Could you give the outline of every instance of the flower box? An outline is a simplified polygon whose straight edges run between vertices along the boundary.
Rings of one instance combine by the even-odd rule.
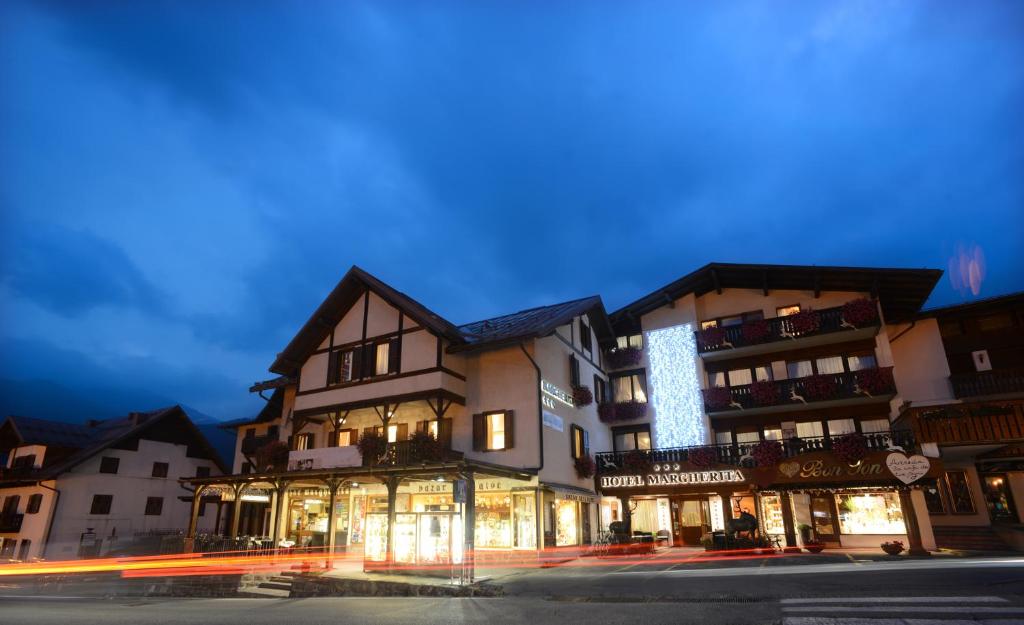
[[[609,369],[618,369],[637,366],[641,363],[642,357],[642,350],[635,347],[626,347],[612,350],[606,353],[605,358],[605,362]]]
[[[652,471],[653,467],[653,463],[648,453],[640,450],[633,450],[625,454],[623,461],[623,468],[630,473],[639,473],[644,475]]]
[[[820,314],[816,311],[812,310],[806,310],[791,315],[786,318],[794,334],[801,335],[810,334],[819,330],[821,322]]]
[[[780,399],[779,389],[777,385],[770,381],[756,381],[749,386],[750,396],[756,406],[769,406],[778,404]]]
[[[759,467],[769,467],[778,464],[785,456],[785,450],[780,442],[772,440],[765,440],[756,444],[750,451],[751,456]]]
[[[699,447],[688,450],[688,459],[691,464],[697,468],[701,469],[705,469],[710,467],[717,463],[718,459],[716,450],[711,447]]]
[[[815,401],[819,401],[833,399],[838,395],[839,388],[833,375],[824,375],[820,374],[806,377],[800,380],[802,388],[801,394],[808,400]]]
[[[834,455],[842,461],[850,465],[854,465],[863,459],[869,452],[866,438],[862,434],[856,433],[847,433],[833,440],[831,444],[831,450]]]
[[[890,368],[877,368],[863,369],[855,372],[855,382],[860,392],[870,396],[876,396],[889,394],[895,391],[893,376]]]
[[[880,546],[885,553],[891,556],[896,556],[903,552],[905,548],[903,543],[899,540],[895,541],[883,542]]]
[[[706,408],[710,410],[720,410],[729,406],[732,401],[732,396],[729,388],[723,387],[713,387],[708,389],[702,389],[702,392]]]
[[[763,320],[753,320],[742,324],[741,329],[741,334],[746,344],[757,344],[765,342],[769,338],[770,332],[770,327],[767,321]]]
[[[701,350],[708,350],[716,348],[722,345],[725,341],[725,329],[718,327],[709,327],[698,332],[697,337],[698,343]]]
[[[590,455],[583,455],[575,459],[574,467],[579,478],[584,479],[592,477],[596,471],[596,466],[595,462]]]
[[[878,324],[879,318],[877,306],[874,301],[866,298],[859,298],[848,302],[843,306],[842,313],[842,318],[845,323],[856,328],[860,328]]]
[[[600,419],[605,422],[626,421],[643,418],[646,414],[647,406],[646,402],[627,401],[629,402],[606,402],[598,405],[598,414]]]

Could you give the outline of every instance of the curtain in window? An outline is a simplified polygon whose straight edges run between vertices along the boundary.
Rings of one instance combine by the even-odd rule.
[[[764,438],[767,440],[771,440],[782,441],[782,432],[781,428],[764,428]]]
[[[389,362],[390,342],[385,343],[381,343],[376,346],[376,358],[375,375],[384,375],[388,373],[389,369]]]
[[[819,374],[832,374],[841,373],[844,371],[843,360],[841,356],[834,356],[830,357],[822,358],[817,359],[817,368]]]
[[[861,431],[864,433],[887,432],[890,430],[890,423],[888,419],[882,418],[884,419],[874,419],[861,421]]]
[[[634,433],[627,433],[625,434],[616,434],[615,439],[614,446],[617,451],[629,451],[635,449],[635,440]]]
[[[809,376],[813,374],[813,370],[811,361],[798,361],[787,363],[787,367],[788,377],[792,379],[795,378],[800,378]]]
[[[856,432],[855,424],[853,419],[834,419],[828,421],[828,425],[830,436],[834,436]]]
[[[618,402],[625,401],[629,401],[632,397],[631,377],[618,377],[612,379],[613,383],[613,387],[614,401]]]
[[[732,444],[732,433],[728,431],[723,432],[716,432],[715,434],[716,444]]]
[[[770,367],[766,366],[760,366],[755,368],[755,376],[757,381],[770,381],[772,378],[771,371]]]
[[[861,356],[852,356],[848,357],[848,363],[851,371],[855,371],[863,369],[873,368],[877,366],[876,360],[874,355],[863,355]]]
[[[631,521],[632,529],[636,531],[654,532],[658,532],[658,520],[656,500],[637,500],[636,510],[632,512]]]
[[[725,381],[725,372],[715,372],[713,373],[709,373],[709,383],[711,387],[722,387],[726,386]]]
[[[739,369],[735,370],[730,370],[728,374],[729,384],[732,387],[750,384],[753,381],[750,369]]]
[[[737,432],[736,439],[738,443],[756,443],[760,441],[760,437],[758,431],[752,432]]]
[[[633,386],[633,400],[640,402],[647,402],[647,398],[644,389],[643,381],[640,375],[633,375],[631,378]]]
[[[796,423],[796,427],[797,437],[802,438],[809,438],[820,437],[824,436],[821,422],[814,421],[816,422],[800,422]]]

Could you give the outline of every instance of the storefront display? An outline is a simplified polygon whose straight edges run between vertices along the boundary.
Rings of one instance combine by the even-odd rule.
[[[535,549],[537,536],[536,519],[536,495],[532,492],[527,493],[513,493],[513,516],[515,525],[514,540],[514,547],[521,549]]]
[[[785,535],[785,530],[782,506],[781,497],[777,495],[764,495],[760,498],[764,530],[766,534],[773,535]]]
[[[476,524],[475,529],[475,545],[479,548],[510,548],[512,544],[512,520],[511,497],[509,493],[477,493],[475,507]]]
[[[401,564],[414,564],[416,560],[417,536],[417,514],[395,514],[395,526],[393,534],[394,548],[394,561]]]
[[[385,561],[387,552],[387,535],[388,519],[387,514],[375,513],[368,513],[365,517],[365,532],[364,559],[368,561]]]
[[[576,501],[561,499],[555,499],[555,542],[556,546],[566,546],[578,544],[578,509],[579,505]]]
[[[836,495],[840,529],[841,534],[905,534],[906,530],[898,494],[893,492],[885,493],[857,494],[844,494]]]
[[[362,495],[357,495],[352,497],[350,530],[349,543],[355,545],[362,544],[364,536],[364,519],[366,511],[366,497]]]

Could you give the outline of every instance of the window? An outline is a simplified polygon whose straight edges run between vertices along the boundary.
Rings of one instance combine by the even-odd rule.
[[[1013,326],[1013,320],[1009,312],[1003,312],[982,317],[978,319],[978,327],[983,332],[1001,329],[1008,328]]]
[[[90,512],[93,515],[105,515],[110,513],[112,502],[112,495],[98,494],[93,496]]]
[[[101,460],[99,472],[101,473],[114,474],[118,474],[119,464],[119,458],[115,457],[102,457]]]
[[[732,387],[748,385],[755,381],[772,381],[772,375],[771,368],[768,364],[746,368],[729,370],[727,373],[719,372],[712,372],[708,374],[711,386],[725,386],[725,381],[728,380],[728,386]]]
[[[154,462],[152,469],[152,477],[162,478],[166,478],[168,474],[169,465],[165,462]]]
[[[844,372],[844,364],[842,356],[831,356],[816,359],[817,371],[818,374],[836,374]]]
[[[42,498],[42,494],[37,493],[30,495],[27,503],[26,514],[35,514],[39,512],[41,505]]]
[[[252,439],[256,437],[256,429],[254,428],[250,428],[246,429],[244,438],[247,439]]]
[[[763,311],[757,310],[715,319],[702,321],[700,326],[702,330],[715,327],[720,327],[724,328],[738,326],[746,322],[758,320],[762,320],[764,317]]]
[[[701,322],[700,326],[701,330],[718,327],[718,320],[707,320]]]
[[[312,433],[304,433],[295,436],[295,450],[309,450],[315,448],[315,435]]]
[[[20,503],[20,495],[10,495],[5,498],[2,510],[2,516],[9,517],[17,514]]]
[[[354,369],[353,365],[354,361],[354,350],[346,350],[339,352],[333,352],[332,357],[334,357],[332,382],[339,383],[353,381],[353,377]]]
[[[574,388],[580,386],[580,369],[579,360],[573,355],[569,355],[570,386]]]
[[[211,473],[210,467],[206,466],[198,466],[196,469],[196,477],[202,478],[209,477]]]
[[[34,468],[36,458],[35,454],[26,454],[28,455],[18,456],[13,459],[11,463],[11,469],[15,471],[28,471]]]
[[[574,424],[570,428],[571,458],[576,459],[589,454],[589,434],[586,430]]]
[[[847,418],[848,419],[833,419],[828,421],[829,436],[839,436],[845,434],[856,432],[855,420]]]
[[[715,438],[716,444],[723,445],[727,445],[732,444],[733,440],[731,431],[716,431]]]
[[[509,449],[513,447],[513,411],[496,411],[498,412],[484,413],[474,415],[473,437],[475,450],[480,450],[484,451]]]
[[[708,372],[709,379],[709,383],[711,387],[726,387],[726,372]]]
[[[616,337],[617,348],[623,349],[629,347],[638,349],[642,349],[643,345],[642,334],[636,334],[634,335]]]
[[[630,401],[647,402],[646,389],[646,381],[644,373],[632,373],[634,374],[618,375],[611,378],[614,401],[619,402]]]
[[[840,529],[841,534],[905,534],[906,530],[898,494],[894,493],[878,493],[880,494],[836,495]]]
[[[646,450],[651,448],[651,441],[649,425],[645,424],[643,425],[612,428],[613,438],[613,447],[615,451],[628,451],[636,449]]]
[[[821,421],[812,421],[810,422],[800,422],[796,423],[796,432],[798,438],[815,438],[824,436],[822,425]]]
[[[31,539],[22,539],[19,546],[18,551],[18,559],[23,561],[28,560],[31,543]]]
[[[389,373],[389,364],[390,342],[376,344],[375,363],[374,375],[385,375]]]
[[[765,440],[783,441],[783,436],[781,428],[777,426],[765,426],[763,431]]]
[[[253,472],[253,466],[251,462],[246,461],[242,463],[240,472],[243,474],[248,474]]]
[[[788,378],[792,379],[806,377],[810,376],[814,374],[812,362],[808,360],[787,362],[787,372]]]
[[[580,341],[582,349],[588,352],[592,351],[592,338],[590,329],[588,324],[580,317],[579,323]]]
[[[147,516],[158,516],[162,514],[163,497],[147,497],[144,514]]]
[[[890,428],[890,423],[888,418],[881,418],[879,419],[874,419],[862,420],[860,423],[861,432],[866,434],[884,432],[889,432]]]
[[[372,428],[368,428],[364,429],[364,436],[367,429],[377,435],[386,437],[387,442],[392,443],[408,439],[408,424],[404,423],[398,424],[391,424],[387,426],[386,433],[383,426],[376,426]]]
[[[942,482],[940,481],[934,486],[928,486],[922,490],[929,514],[946,514],[946,509],[944,499],[941,492],[941,488]]]
[[[737,369],[728,371],[728,376],[729,386],[733,387],[745,385],[749,385],[753,380],[751,369]]]
[[[975,511],[975,506],[968,481],[966,472],[962,471],[947,471],[945,474],[945,481],[950,504],[951,512],[955,514],[973,514]]]
[[[344,430],[339,430],[337,433],[336,442],[336,446],[342,447],[352,445],[353,431],[350,429],[346,429]]]
[[[745,444],[756,443],[760,441],[760,437],[759,432],[755,430],[756,431],[738,432],[736,434],[736,442],[741,444]]]
[[[864,369],[874,368],[878,365],[874,354],[868,353],[852,355],[847,357],[848,367],[850,371],[856,371]]]
[[[800,304],[793,305],[776,308],[776,317],[783,317],[799,313],[801,310]]]
[[[596,374],[594,376],[594,394],[595,402],[599,404],[608,401],[607,392],[607,388],[605,380]]]

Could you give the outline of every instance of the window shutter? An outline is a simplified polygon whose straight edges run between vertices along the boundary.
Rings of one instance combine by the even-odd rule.
[[[338,447],[338,431],[331,430],[328,434],[328,440],[327,447]]]
[[[401,423],[397,425],[397,429],[396,440],[401,441],[408,440],[409,436],[409,429],[407,423]]]
[[[295,444],[295,437],[294,435],[290,435],[287,440],[287,442],[289,449],[295,450],[296,448],[294,442]]]
[[[400,373],[401,338],[399,337],[390,341],[389,346],[388,369],[388,373]]]
[[[570,355],[570,382],[571,386],[576,387],[580,386],[580,376],[579,361],[574,355]]]
[[[350,434],[349,441],[350,445],[357,445],[359,437],[359,432],[357,428],[353,428],[348,430]]]
[[[339,382],[339,357],[342,352],[334,351],[329,352],[329,357],[327,375],[327,384],[333,384]]]
[[[364,377],[369,378],[376,375],[376,344],[371,344],[364,346]]]
[[[514,447],[514,411],[509,410],[504,413],[505,417],[505,445],[503,449],[510,449]]]
[[[360,380],[363,376],[364,346],[358,346],[352,350],[352,380]]]
[[[451,449],[452,433],[452,418],[443,418],[440,423],[439,440],[445,449]]]
[[[363,437],[370,436],[374,434],[376,428],[372,426],[368,427],[363,428]]]
[[[589,433],[587,430],[583,430],[583,455],[587,456],[590,454]]]
[[[427,421],[423,420],[417,420],[415,426],[415,432],[427,432]]]
[[[486,426],[484,413],[473,414],[473,430],[472,434],[473,442],[473,449],[476,451],[486,450]]]
[[[571,425],[569,433],[570,453],[570,458],[576,458],[576,433],[579,428],[575,425]]]

